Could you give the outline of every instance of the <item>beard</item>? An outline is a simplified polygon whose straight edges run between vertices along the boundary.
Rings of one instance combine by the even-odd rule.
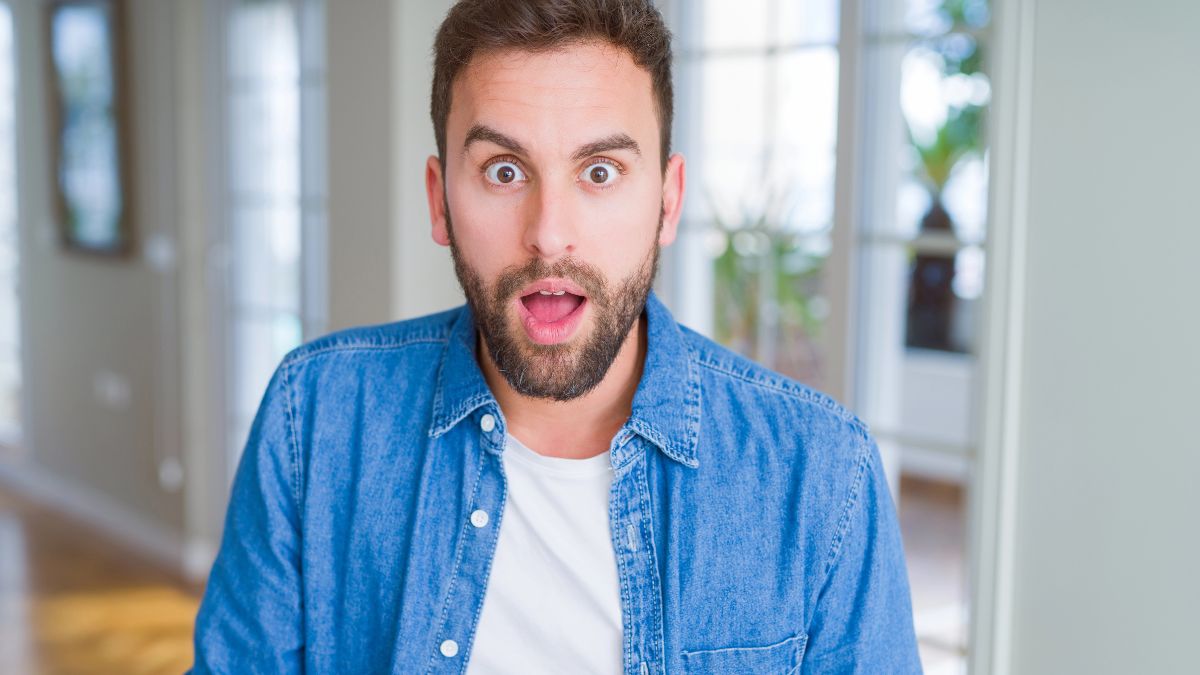
[[[660,247],[657,232],[653,244],[633,273],[613,286],[595,266],[567,256],[550,265],[536,256],[524,265],[506,267],[492,286],[487,287],[477,272],[465,262],[455,241],[447,203],[445,205],[450,248],[456,274],[475,318],[475,323],[498,370],[513,389],[524,396],[563,402],[577,398],[589,392],[603,380],[644,307],[658,269]],[[569,278],[584,290],[592,306],[593,330],[581,340],[543,346],[523,338],[523,329],[509,311],[517,294],[530,283],[546,277]],[[661,215],[657,230],[662,231]]]

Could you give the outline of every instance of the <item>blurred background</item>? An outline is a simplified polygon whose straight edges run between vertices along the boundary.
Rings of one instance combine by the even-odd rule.
[[[676,148],[688,158],[689,188],[679,241],[665,252],[656,289],[682,322],[787,375],[829,392],[862,416],[878,440],[901,519],[922,660],[928,673],[1195,673],[1188,640],[1200,629],[1200,446],[1194,432],[1200,376],[1200,224],[1195,205],[1200,149],[1200,5],[1181,0],[1144,5],[1106,0],[659,0],[675,35]],[[435,151],[427,110],[432,36],[450,0],[0,0],[0,673],[169,673],[191,665],[191,625],[218,543],[233,472],[268,377],[286,351],[333,329],[418,316],[463,302],[447,252],[430,241],[422,178],[425,157]]]

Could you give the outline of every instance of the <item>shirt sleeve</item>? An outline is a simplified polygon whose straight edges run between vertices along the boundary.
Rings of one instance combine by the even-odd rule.
[[[898,521],[876,444],[864,433],[865,440],[844,510],[835,532],[824,583],[818,595],[809,628],[802,673],[840,674],[845,673],[922,673],[913,625],[910,592]]]
[[[194,635],[195,673],[302,673],[304,653],[299,545],[299,466],[289,393],[287,364],[275,371],[256,416],[235,475],[220,548],[208,580],[196,622]]]

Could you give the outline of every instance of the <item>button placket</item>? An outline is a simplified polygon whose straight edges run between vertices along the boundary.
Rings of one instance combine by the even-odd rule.
[[[454,657],[466,654],[484,596],[497,538],[499,524],[504,505],[506,486],[499,454],[496,444],[502,442],[496,431],[499,425],[496,414],[486,413],[479,417],[478,447],[479,451],[478,480],[472,493],[467,498],[467,508],[471,509],[465,520],[459,541],[455,574],[443,605],[443,619],[437,633],[435,661],[430,664],[432,672],[460,672],[463,664]],[[496,525],[490,528],[494,516]]]
[[[654,552],[649,531],[641,528],[650,516],[645,509],[649,502],[646,462],[646,446],[636,439],[637,447],[633,448],[627,464],[618,470],[610,497],[610,519],[621,584],[621,597],[624,614],[629,617],[624,638],[624,673],[644,674],[655,669],[655,663],[660,660],[663,641],[661,615],[660,586]]]

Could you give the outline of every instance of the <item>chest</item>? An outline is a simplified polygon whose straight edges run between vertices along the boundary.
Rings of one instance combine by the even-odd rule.
[[[787,485],[750,475],[718,479],[672,465],[637,436],[606,486],[575,485],[564,494],[542,493],[505,469],[503,454],[489,451],[488,445],[451,437],[432,447],[399,478],[384,479],[386,461],[363,467],[354,480],[331,474],[327,507],[306,517],[305,583],[311,645],[328,645],[331,653],[362,652],[364,669],[385,672],[462,672],[473,649],[488,645],[488,588],[506,588],[508,605],[530,605],[583,589],[578,601],[595,603],[591,626],[613,637],[604,648],[626,672],[688,672],[712,672],[721,659],[760,659],[752,672],[773,672],[762,659],[790,662],[804,648],[798,632],[811,560],[804,547],[806,521],[789,517]],[[554,620],[556,629],[570,628],[566,619]],[[591,584],[571,579],[571,574],[583,574]],[[572,489],[577,493],[576,509],[569,507]],[[561,573],[557,578],[545,571],[557,565]]]

